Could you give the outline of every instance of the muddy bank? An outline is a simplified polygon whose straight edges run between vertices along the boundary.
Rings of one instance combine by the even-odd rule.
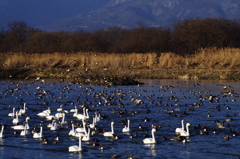
[[[45,78],[71,79],[75,83],[83,84],[106,85],[116,85],[138,84],[140,83],[134,79],[182,79],[189,80],[187,79],[202,80],[240,80],[240,71],[236,69],[227,70],[205,69],[108,69],[101,68],[99,69],[76,69],[54,68],[39,68],[37,69],[0,69],[0,78],[3,79],[15,78],[28,79],[34,79],[38,77]]]

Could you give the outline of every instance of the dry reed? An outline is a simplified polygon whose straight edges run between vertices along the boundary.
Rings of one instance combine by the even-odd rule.
[[[10,53],[2,60],[3,64],[9,68],[66,68],[75,69],[73,68],[82,69],[110,68],[125,69],[131,69],[129,68],[138,69],[173,69],[192,68],[196,69],[217,68],[221,69],[226,68],[226,69],[239,68],[240,66],[240,49],[232,48],[219,49],[213,48],[207,49],[202,49],[195,55],[187,57],[183,57],[172,53],[163,53],[159,54],[155,53],[148,53],[144,54],[140,53],[120,54],[112,53],[77,53],[73,54],[61,53],[30,54],[20,53]]]

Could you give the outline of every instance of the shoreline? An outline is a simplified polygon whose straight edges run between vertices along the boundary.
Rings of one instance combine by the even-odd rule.
[[[107,70],[102,68],[90,69],[80,69],[74,68],[70,69],[60,68],[42,68],[34,69],[21,68],[17,69],[0,69],[0,79],[35,79],[39,77],[43,79],[69,79],[76,83],[86,84],[103,85],[116,85],[141,84],[134,79],[173,79],[194,80],[240,80],[240,71],[236,69],[216,70],[218,69],[118,69],[114,68],[110,69],[108,68]]]

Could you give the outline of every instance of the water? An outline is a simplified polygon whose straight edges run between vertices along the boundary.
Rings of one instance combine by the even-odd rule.
[[[116,153],[118,158],[127,158],[131,153],[136,158],[228,158],[236,159],[240,156],[240,152],[238,146],[240,143],[240,139],[237,133],[240,133],[240,125],[239,121],[240,117],[239,100],[240,86],[239,82],[215,81],[194,81],[172,80],[141,80],[147,84],[140,86],[118,86],[110,87],[81,85],[77,85],[50,80],[45,80],[45,82],[37,81],[0,81],[0,102],[1,106],[0,117],[0,123],[5,123],[4,137],[0,139],[0,158],[29,158],[34,159],[57,158],[109,158]],[[67,123],[55,131],[51,130],[46,126],[52,122],[43,117],[38,117],[38,113],[50,107],[53,115],[57,113],[57,109],[61,104],[63,109],[68,111],[76,106],[78,107],[79,113],[82,113],[82,105],[88,106],[90,118],[87,122],[92,123],[92,116],[96,113],[100,113],[104,118],[97,122],[97,130],[95,134],[91,135],[91,140],[87,142],[82,142],[82,152],[68,152],[68,147],[74,145],[78,145],[78,138],[67,135],[71,129],[71,121],[81,124],[81,120],[75,118],[71,112],[65,114]],[[35,125],[37,131],[41,122],[43,126],[43,134],[48,140],[48,144],[43,144],[41,139],[34,139],[32,133],[24,137],[19,135],[20,131],[11,129],[13,117],[8,116],[14,106],[18,110],[23,107],[23,103],[27,103],[27,107],[26,114],[19,117],[21,120],[20,124],[24,121],[27,116],[30,117],[29,124],[32,129]],[[182,118],[186,123],[190,123],[190,137],[187,137],[187,143],[182,143],[182,141],[171,141],[170,139],[176,136],[175,128],[180,127]],[[152,122],[158,127],[155,136],[157,143],[148,145],[141,143],[146,133],[151,137]],[[114,121],[114,132],[118,135],[118,139],[109,138],[102,136],[103,129],[107,131],[111,130],[110,122]],[[122,130],[128,117],[131,121],[130,125],[131,133],[123,133]],[[232,120],[224,123],[224,128],[219,128],[215,121],[217,120],[221,122],[227,119]],[[57,144],[51,144],[58,133],[60,140]],[[134,98],[143,100],[139,105],[135,105]],[[93,146],[93,139],[99,139],[99,145]],[[209,94],[214,96],[213,103],[208,100]],[[202,135],[199,133],[206,126],[206,134]],[[229,85],[232,87],[224,89],[223,85]],[[103,150],[98,149],[100,145],[104,145]],[[229,140],[224,139],[225,135],[229,135]],[[146,117],[148,122],[143,122]],[[216,134],[211,133],[216,129]],[[142,129],[138,129],[141,123]],[[164,136],[167,140],[161,140]],[[104,104],[106,98],[108,103]],[[132,134],[133,138],[129,138]]]

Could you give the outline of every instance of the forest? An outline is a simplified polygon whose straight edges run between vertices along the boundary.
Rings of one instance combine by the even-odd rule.
[[[196,54],[200,49],[211,48],[240,48],[240,25],[239,21],[216,18],[208,18],[204,19],[198,18],[194,18],[175,22],[172,26],[172,28],[156,27],[146,27],[143,23],[139,23],[138,28],[126,29],[115,27],[110,27],[106,29],[101,29],[90,31],[81,30],[73,32],[66,32],[62,31],[54,32],[47,32],[28,26],[24,21],[17,21],[9,22],[7,28],[2,28],[0,32],[0,53],[22,53],[33,54],[37,53],[41,54],[46,53],[71,53],[86,52],[109,53],[164,53],[171,52],[182,56],[186,56]]]

